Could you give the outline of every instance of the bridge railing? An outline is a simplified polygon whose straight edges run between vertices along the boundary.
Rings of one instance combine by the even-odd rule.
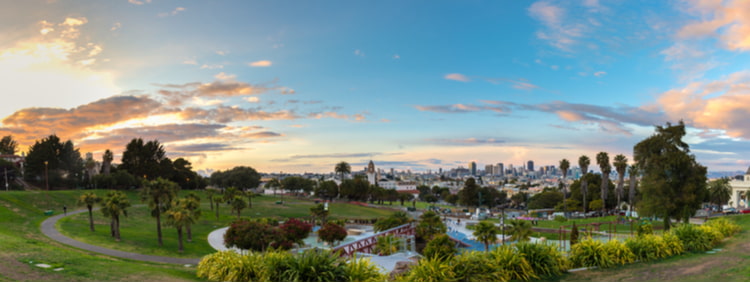
[[[416,225],[415,223],[409,223],[396,227],[392,228],[362,239],[349,243],[337,246],[332,249],[333,252],[341,251],[341,256],[350,256],[357,252],[362,252],[371,253],[373,249],[377,242],[377,238],[381,236],[390,235],[415,235]]]

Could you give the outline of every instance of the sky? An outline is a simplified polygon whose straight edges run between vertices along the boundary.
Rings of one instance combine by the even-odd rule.
[[[685,121],[691,153],[710,171],[745,171],[750,160],[750,1],[626,1],[622,0],[538,1],[202,1],[136,0],[100,1],[0,0],[0,136],[12,135],[24,153],[35,141],[53,134],[100,159],[106,149],[113,150],[117,161],[131,139],[159,140],[170,158],[187,158],[202,174],[248,165],[261,172],[331,173],[336,163],[346,160],[356,172],[372,159],[378,168],[419,171],[467,167],[468,162],[521,166],[531,159],[539,165],[556,165],[565,157],[575,166],[581,154],[594,159],[598,152],[626,155],[632,163],[632,146],[654,133],[654,126]]]

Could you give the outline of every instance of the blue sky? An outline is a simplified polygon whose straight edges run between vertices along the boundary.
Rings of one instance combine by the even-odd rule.
[[[98,157],[106,148],[114,151],[117,159],[131,138],[159,139],[171,157],[187,157],[197,169],[212,171],[245,164],[264,172],[330,172],[338,161],[348,161],[357,169],[372,159],[381,167],[419,171],[487,163],[556,165],[563,157],[575,162],[583,154],[593,158],[600,151],[632,157],[632,146],[653,133],[653,126],[683,120],[690,127],[687,139],[699,161],[711,170],[744,170],[750,163],[748,159],[750,72],[746,71],[750,46],[750,2],[743,1],[195,1],[123,0],[117,1],[9,1],[0,3],[0,92],[12,102],[0,104],[0,135],[13,135],[25,149],[34,141],[54,133]]]

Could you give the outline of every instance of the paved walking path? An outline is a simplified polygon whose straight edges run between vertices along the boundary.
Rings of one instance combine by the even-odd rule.
[[[121,251],[96,246],[81,242],[68,237],[60,233],[56,228],[56,222],[66,215],[60,214],[48,218],[41,223],[41,230],[43,234],[52,239],[61,243],[78,248],[89,251],[116,257],[148,262],[174,264],[187,265],[185,264],[197,265],[201,258],[177,258],[160,256],[146,255]],[[77,210],[69,213],[72,215],[87,212],[89,211],[87,209]]]

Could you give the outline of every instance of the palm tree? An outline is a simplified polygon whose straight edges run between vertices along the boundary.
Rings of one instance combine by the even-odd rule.
[[[631,211],[634,210],[635,200],[635,196],[637,180],[637,177],[639,173],[639,170],[638,165],[634,164],[629,167],[629,178],[630,183],[629,198],[630,203]]]
[[[512,219],[508,221],[510,227],[506,229],[506,234],[511,235],[511,241],[528,241],[532,233],[532,226],[530,222],[525,220],[517,219]]]
[[[191,192],[187,196],[181,203],[184,207],[186,209],[191,213],[191,217],[195,220],[199,219],[201,215],[200,204],[200,197],[195,194]],[[189,223],[185,226],[187,234],[187,241],[192,243],[192,223]]]
[[[378,237],[377,238],[375,249],[377,253],[385,256],[393,254],[399,251],[399,247],[400,239],[393,235],[387,235]]]
[[[152,216],[156,218],[157,233],[159,246],[163,246],[161,226],[161,214],[169,209],[172,201],[176,195],[179,188],[177,184],[171,181],[158,177],[156,180],[147,182],[141,195],[142,201],[148,201],[148,203]]]
[[[562,177],[563,175],[561,182],[563,186],[563,195],[564,213],[567,218],[567,193],[566,184],[565,180],[567,175],[567,172],[570,166],[570,162],[566,159],[562,159],[559,164],[559,167],[562,172]]]
[[[588,173],[588,167],[590,164],[590,159],[585,155],[583,155],[579,157],[578,163],[580,168],[581,168],[582,174],[580,178],[581,188],[583,196],[583,212],[586,213],[587,190],[588,188],[587,187],[588,183],[586,178],[585,178]]]
[[[627,170],[628,166],[627,162],[628,162],[627,158],[621,154],[617,154],[614,159],[613,164],[618,175],[618,183],[616,189],[617,202],[616,205],[620,206],[620,201],[622,197],[623,192],[624,176]]]
[[[233,212],[236,211],[238,220],[241,216],[241,210],[247,208],[247,204],[245,200],[240,196],[235,196],[230,202],[231,208]]]
[[[79,198],[77,202],[78,205],[86,205],[87,208],[89,213],[90,231],[94,233],[95,229],[93,219],[93,215],[92,211],[95,204],[100,202],[101,198],[97,196],[94,192],[89,192],[83,194],[79,196]]]
[[[601,187],[602,213],[606,211],[606,203],[608,192],[609,179],[609,175],[611,171],[611,167],[608,154],[605,152],[599,152],[596,157],[597,163],[599,166],[602,174]]]
[[[181,253],[184,251],[183,238],[183,227],[187,227],[196,221],[195,220],[191,211],[186,208],[185,202],[191,202],[186,199],[177,200],[166,213],[167,217],[165,225],[177,228],[179,245],[178,251]]]
[[[120,219],[120,215],[127,216],[127,208],[131,206],[129,201],[124,193],[117,191],[110,191],[106,196],[103,201],[103,206],[101,210],[104,216],[111,218],[111,234],[117,242],[121,241],[119,227]]]
[[[341,180],[343,183],[345,176],[345,174],[347,174],[351,173],[351,169],[350,165],[346,162],[344,161],[342,161],[335,165],[335,167],[334,171],[337,173],[341,174]]]
[[[716,180],[710,181],[708,185],[708,189],[710,197],[710,201],[715,204],[719,207],[719,211],[722,211],[722,205],[728,201],[731,197],[731,187],[729,184],[729,179],[725,178],[721,178]]]
[[[217,190],[206,188],[205,191],[207,199],[209,200],[211,212],[212,211],[214,210],[214,196],[217,192]]]
[[[475,230],[473,233],[477,240],[485,244],[485,251],[489,251],[489,244],[494,243],[497,239],[498,230],[494,223],[487,221],[481,221],[475,226]]]
[[[108,149],[106,149],[102,157],[103,159],[101,173],[105,175],[109,175],[110,173],[111,168],[111,164],[113,160],[113,153]]]
[[[223,200],[223,197],[221,196],[214,196],[214,199],[213,199],[216,204],[215,210],[215,214],[217,221],[219,218],[219,210],[220,204]]]

